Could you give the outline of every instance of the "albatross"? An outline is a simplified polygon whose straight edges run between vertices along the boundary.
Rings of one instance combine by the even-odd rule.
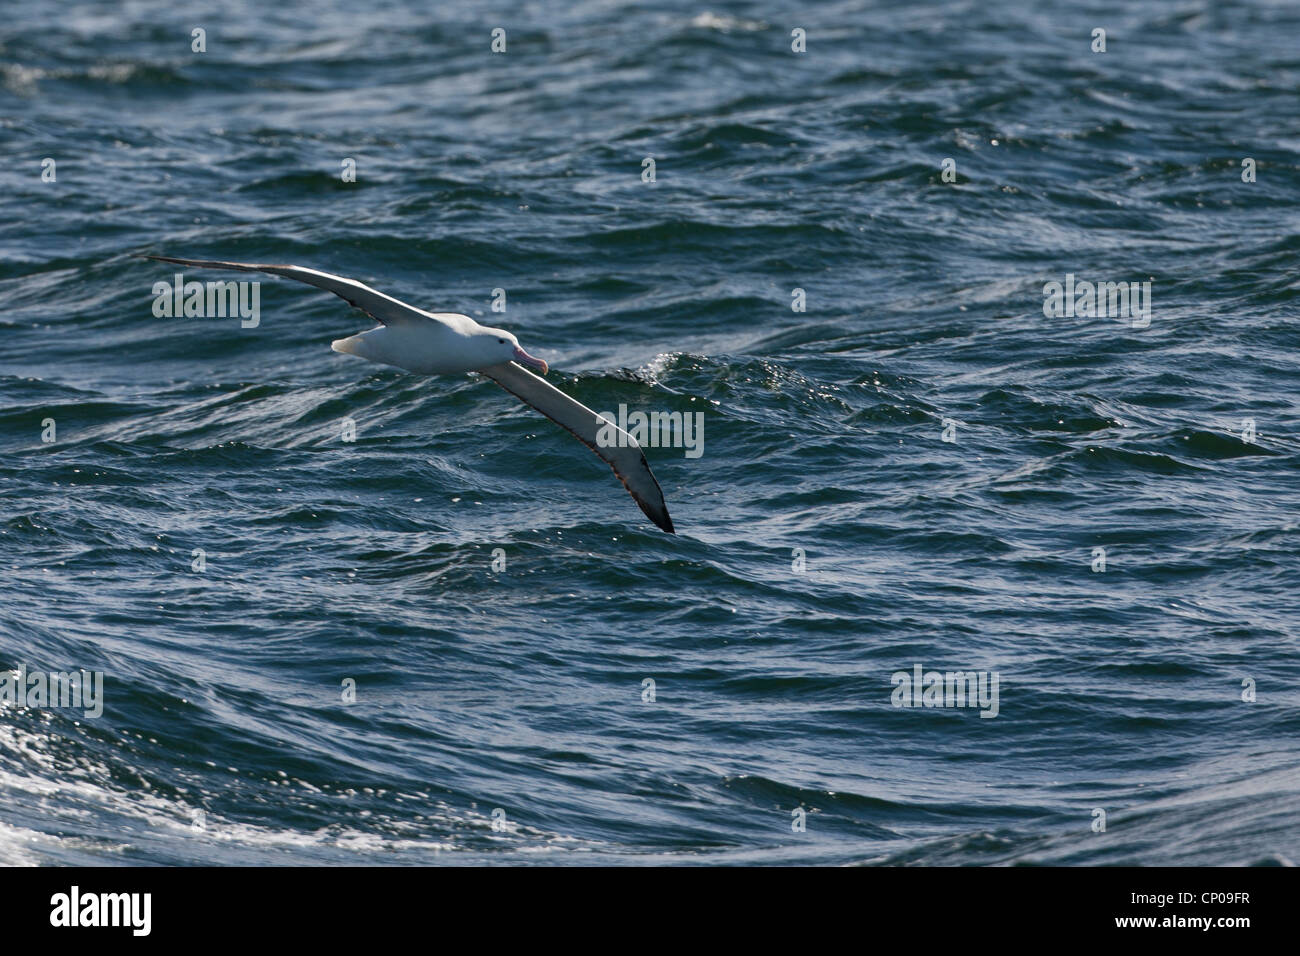
[[[262,273],[289,278],[329,291],[381,324],[377,327],[332,342],[332,350],[424,375],[455,375],[473,371],[490,378],[507,391],[572,434],[608,464],[646,516],[664,532],[675,533],[661,489],[638,443],[631,435],[556,388],[523,366],[529,366],[547,375],[547,363],[524,350],[513,333],[485,326],[463,314],[426,312],[380,292],[359,281],[299,266],[191,259],[149,255],[148,259],[198,268],[227,269]],[[597,442],[599,429],[612,427],[621,440],[611,446]]]

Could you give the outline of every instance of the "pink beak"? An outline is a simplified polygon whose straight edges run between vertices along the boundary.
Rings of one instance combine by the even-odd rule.
[[[539,369],[542,375],[546,375],[548,371],[548,364],[544,360],[534,357],[529,354],[520,346],[516,346],[513,357],[516,362]]]

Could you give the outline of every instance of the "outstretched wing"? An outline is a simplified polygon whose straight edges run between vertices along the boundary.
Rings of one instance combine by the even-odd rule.
[[[225,261],[188,259],[148,255],[143,258],[200,268],[229,269],[265,273],[294,279],[336,294],[353,306],[363,311],[382,324],[389,325],[428,320],[443,321],[437,317],[377,291],[358,281],[307,268],[290,265],[243,263]]]
[[[626,432],[514,362],[510,362],[478,370],[525,403],[566,429],[611,466],[613,471],[647,517],[665,532],[675,533],[661,489],[638,443]],[[622,436],[623,447],[603,447],[596,442],[601,427],[611,427]]]

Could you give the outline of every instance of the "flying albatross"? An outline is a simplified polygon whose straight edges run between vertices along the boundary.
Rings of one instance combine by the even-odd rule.
[[[334,293],[381,324],[375,328],[332,342],[332,350],[424,375],[461,374],[472,370],[488,377],[506,390],[571,433],[607,463],[648,518],[663,531],[675,533],[660,486],[654,476],[638,443],[631,435],[521,366],[527,365],[547,374],[547,362],[526,353],[512,333],[484,326],[463,314],[426,312],[377,291],[358,281],[294,265],[260,264],[147,256],[154,260],[199,268],[229,269],[258,272],[294,279]],[[606,446],[596,441],[600,428],[613,428],[622,441]]]

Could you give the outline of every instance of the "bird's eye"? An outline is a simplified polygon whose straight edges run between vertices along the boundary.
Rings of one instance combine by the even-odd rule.
[[[507,340],[503,339],[498,339],[499,344],[505,344]]]

